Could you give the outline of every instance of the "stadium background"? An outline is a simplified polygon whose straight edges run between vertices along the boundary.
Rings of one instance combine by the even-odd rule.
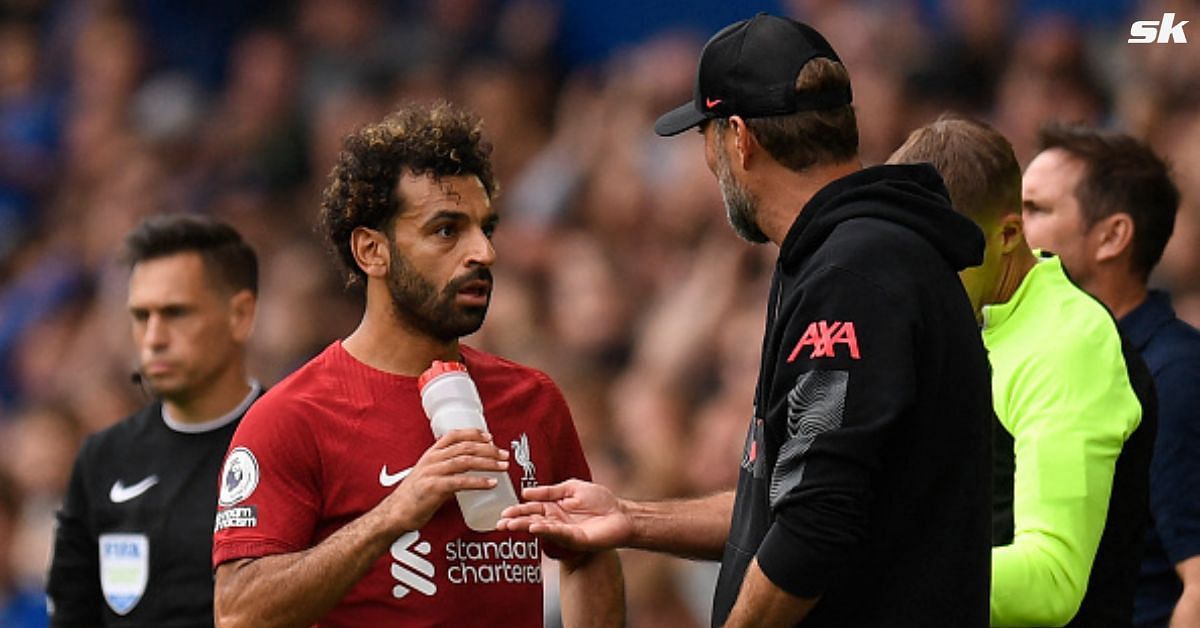
[[[697,134],[664,141],[650,131],[655,115],[689,98],[698,48],[719,26],[765,9],[811,22],[833,42],[852,73],[865,163],[879,163],[915,127],[950,109],[983,117],[1009,136],[1024,163],[1034,154],[1037,127],[1046,120],[1071,120],[1120,129],[1146,139],[1172,162],[1184,199],[1173,239],[1153,283],[1172,290],[1181,317],[1200,324],[1200,43],[1127,45],[1130,23],[1175,11],[1200,40],[1200,2],[1050,0],[691,2],[620,0],[275,1],[205,0],[1,0],[0,5],[0,512],[0,575],[0,609],[8,592],[41,588],[54,518],[80,437],[120,419],[146,400],[129,379],[133,355],[125,309],[126,273],[112,260],[123,234],[144,215],[166,210],[211,214],[235,224],[259,251],[262,268],[260,312],[250,354],[251,371],[270,385],[357,323],[359,298],[345,290],[313,227],[322,187],[343,134],[405,100],[447,97],[483,115],[502,187],[497,288],[485,327],[468,342],[548,371],[568,398],[597,479],[625,495],[648,498],[695,495],[733,486],[748,416],[774,247],[746,247],[731,234]],[[631,626],[705,626],[715,567],[633,552],[624,555]]]

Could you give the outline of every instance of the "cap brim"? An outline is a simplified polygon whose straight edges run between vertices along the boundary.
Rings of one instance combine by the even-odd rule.
[[[654,126],[655,132],[660,136],[671,136],[676,135],[688,129],[696,126],[708,118],[707,114],[697,111],[693,102],[689,102],[659,117]]]

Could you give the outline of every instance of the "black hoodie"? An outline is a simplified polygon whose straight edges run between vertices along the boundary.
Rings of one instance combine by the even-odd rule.
[[[775,585],[797,597],[821,598],[802,626],[871,627],[988,626],[990,566],[990,432],[992,417],[988,364],[976,321],[956,271],[982,262],[983,236],[973,223],[953,211],[941,179],[930,165],[871,167],[828,184],[805,205],[782,245],[772,285],[754,413],[747,439],[730,532],[714,602],[713,625],[725,623],[752,558]]]

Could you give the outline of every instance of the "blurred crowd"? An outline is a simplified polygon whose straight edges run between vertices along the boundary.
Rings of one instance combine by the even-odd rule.
[[[729,230],[717,185],[704,163],[699,135],[663,140],[650,131],[655,116],[691,96],[695,59],[708,32],[668,29],[594,60],[569,59],[561,53],[571,0],[200,2],[7,0],[0,3],[0,624],[6,604],[42,588],[54,519],[81,438],[122,418],[147,400],[130,376],[134,356],[125,304],[127,273],[115,260],[121,238],[141,217],[160,211],[214,215],[235,225],[259,252],[262,269],[260,312],[251,347],[251,373],[269,386],[357,324],[360,295],[345,289],[314,228],[322,188],[344,134],[407,100],[451,99],[482,115],[501,186],[496,291],[486,324],[468,343],[544,370],[563,388],[597,479],[629,497],[668,498],[709,493],[734,486],[752,398],[774,248],[746,246]],[[1090,12],[1071,11],[1072,3],[966,0],[959,2],[797,0],[764,6],[812,23],[835,44],[852,75],[864,163],[880,163],[912,129],[948,109],[982,117],[1009,136],[1023,162],[1033,156],[1038,126],[1055,119],[1121,129],[1146,139],[1171,162],[1184,199],[1173,238],[1153,283],[1172,291],[1180,317],[1200,325],[1200,57],[1191,45],[1126,44],[1130,22],[1173,11],[1200,24],[1200,2],[1101,2]],[[630,623],[635,626],[705,626],[716,567],[630,551],[625,559]]]

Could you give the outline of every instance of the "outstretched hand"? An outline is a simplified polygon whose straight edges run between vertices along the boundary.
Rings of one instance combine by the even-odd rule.
[[[521,493],[526,502],[507,508],[496,525],[499,530],[526,531],[565,547],[576,550],[595,551],[627,545],[633,534],[632,520],[622,507],[621,503],[609,489],[593,483],[572,479],[556,485],[528,488]]]

